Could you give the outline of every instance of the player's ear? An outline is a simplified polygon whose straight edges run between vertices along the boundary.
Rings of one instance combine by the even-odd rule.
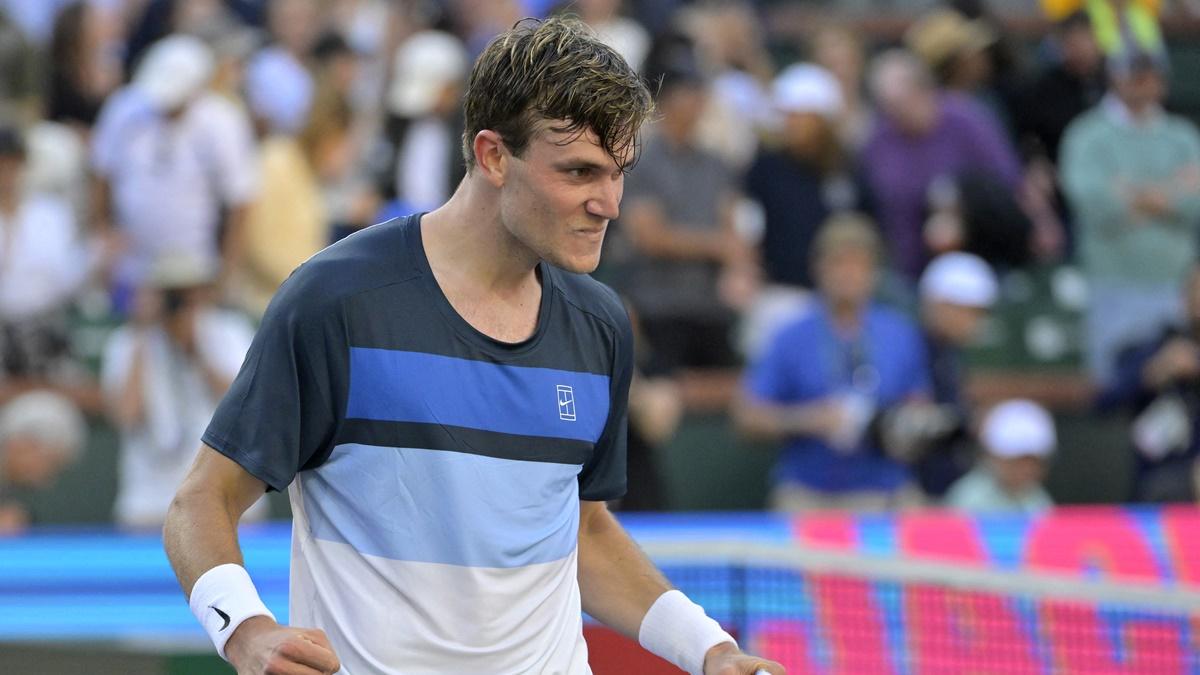
[[[473,142],[473,150],[477,168],[482,174],[496,188],[503,186],[509,166],[510,156],[501,136],[493,130],[485,129],[477,133]]]

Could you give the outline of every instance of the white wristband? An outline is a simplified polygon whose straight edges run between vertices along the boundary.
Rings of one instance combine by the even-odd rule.
[[[274,620],[274,616],[263,603],[246,569],[238,564],[222,564],[207,571],[196,581],[189,598],[190,609],[206,631],[220,656],[226,660],[225,645],[229,638],[241,623],[254,616],[267,616]]]
[[[710,648],[725,642],[737,643],[715,620],[707,616],[703,608],[689,600],[681,591],[671,590],[662,594],[648,610],[639,628],[638,639],[642,647],[673,664],[691,675],[703,675],[704,660]]]

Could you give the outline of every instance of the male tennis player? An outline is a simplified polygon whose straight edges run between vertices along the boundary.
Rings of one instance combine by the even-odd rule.
[[[667,584],[606,509],[605,501],[623,494],[627,395],[632,365],[630,325],[615,295],[583,274],[596,268],[606,225],[617,216],[625,169],[634,158],[638,130],[652,108],[650,94],[625,62],[573,20],[525,21],[492,42],[474,65],[465,102],[467,176],[449,201],[434,212],[377,225],[328,248],[300,267],[277,293],[239,375],[203,437],[204,446],[173,503],[163,534],[168,554],[195,613],[218,649],[242,674],[391,673],[511,674],[588,674],[581,609],[691,673],[709,675],[783,674],[780,665],[745,655],[705,612]],[[265,490],[289,487],[294,517],[289,628],[269,614],[242,565],[235,527],[241,514]]]

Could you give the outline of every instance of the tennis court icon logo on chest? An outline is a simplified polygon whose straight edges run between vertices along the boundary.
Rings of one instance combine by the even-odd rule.
[[[569,385],[564,385],[560,384],[556,385],[558,410],[560,420],[576,422],[576,412],[573,388]]]

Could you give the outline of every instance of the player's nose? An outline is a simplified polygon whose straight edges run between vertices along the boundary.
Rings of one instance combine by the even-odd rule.
[[[608,220],[616,220],[619,215],[619,206],[623,191],[623,177],[619,177],[609,181],[605,181],[597,188],[597,192],[588,200],[586,207],[589,214]]]

